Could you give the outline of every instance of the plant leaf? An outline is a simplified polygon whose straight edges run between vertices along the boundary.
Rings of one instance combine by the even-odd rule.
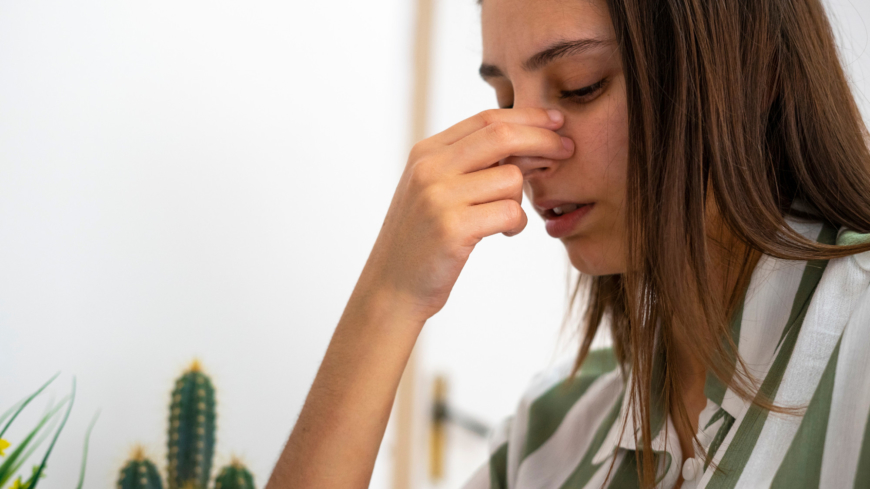
[[[29,489],[32,485],[34,482],[37,472],[37,466],[33,466],[32,469],[32,473],[30,478],[25,482],[19,485],[23,489]],[[45,473],[39,476],[44,479],[45,475]],[[18,480],[20,481],[21,477],[19,476]]]
[[[80,471],[79,481],[76,489],[82,489],[85,475],[86,464],[88,452],[89,439],[92,431],[98,418],[100,414],[99,409],[95,414],[90,423],[86,432],[85,440],[84,444],[82,460]]]
[[[60,426],[57,430],[53,439],[45,455],[39,468],[32,478],[34,483],[27,489],[35,489],[40,479],[39,479],[42,472],[58,438],[66,423],[74,403],[76,388],[76,381],[74,376],[72,382],[72,391],[71,391],[69,404]]]
[[[8,417],[17,409],[19,408],[24,401],[24,398],[16,403],[12,406],[0,416],[0,423],[1,423]]]
[[[63,399],[60,403],[47,413],[43,417],[37,425],[24,439],[6,459],[0,467],[0,486],[3,486],[8,480],[17,470],[26,459],[21,458],[23,453],[33,439],[47,422],[50,419],[55,416],[64,404],[72,400],[68,397]]]
[[[53,415],[50,422],[42,428],[38,436],[30,443],[28,448],[26,451],[18,460],[10,470],[11,473],[17,473],[21,467],[23,465],[29,460],[32,455],[52,433],[59,423],[60,421],[57,415]],[[36,466],[32,467],[35,471]]]
[[[2,437],[5,433],[11,424],[22,410],[38,395],[52,382],[60,375],[60,371],[52,377],[35,392],[25,399],[19,402],[20,405],[14,413],[11,418],[8,422],[0,432],[0,437]],[[7,413],[4,413],[3,418],[9,415],[7,410]]]

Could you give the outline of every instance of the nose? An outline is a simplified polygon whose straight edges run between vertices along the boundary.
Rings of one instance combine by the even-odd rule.
[[[524,179],[534,178],[552,172],[558,163],[556,160],[541,157],[523,156],[510,156],[500,161],[499,164],[512,164],[518,166],[522,172]],[[513,108],[533,107],[547,109],[555,109],[560,110],[556,107],[551,107],[546,104],[545,93],[535,83],[523,84],[517,82],[514,87],[514,93]],[[554,132],[561,135],[561,130],[565,127],[564,123],[561,127]]]

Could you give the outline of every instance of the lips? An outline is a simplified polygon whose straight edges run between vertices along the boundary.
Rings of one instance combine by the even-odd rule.
[[[564,201],[549,200],[547,201],[537,201],[533,203],[534,206],[540,215],[546,220],[554,219],[556,218],[572,212],[583,206],[591,204],[591,203],[570,202]]]
[[[572,212],[581,206],[583,204],[564,204],[566,205],[554,207],[551,211],[557,216]]]
[[[585,216],[594,208],[594,203],[580,205],[571,205],[575,209],[557,216],[554,209],[547,210],[550,215],[545,215],[545,227],[547,232],[551,237],[558,238],[566,237],[574,233],[581,226]],[[568,205],[558,206],[563,211],[569,209]]]
[[[576,232],[585,220],[584,217],[595,208],[595,202],[584,202],[549,199],[539,199],[531,201],[536,211],[541,215],[545,222],[545,227],[547,232],[551,237],[558,238],[566,237]]]

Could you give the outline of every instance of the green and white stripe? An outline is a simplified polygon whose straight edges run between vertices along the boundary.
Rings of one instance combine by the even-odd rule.
[[[732,320],[733,336],[752,375],[762,381],[761,389],[780,405],[808,407],[803,416],[772,414],[745,402],[709,375],[704,389],[709,401],[700,416],[698,437],[722,471],[704,465],[702,475],[684,483],[683,488],[781,488],[840,487],[870,488],[870,262],[870,252],[839,259],[803,262],[780,260],[764,254],[755,269],[748,289]],[[564,384],[572,364],[565,362],[535,378],[516,410],[491,436],[490,460],[467,482],[465,489],[568,489],[601,487],[611,462],[615,464],[608,488],[637,487],[632,414],[624,403],[625,385],[610,348],[592,352],[577,377]],[[653,449],[658,453],[660,487],[671,488],[679,476],[683,459],[670,418],[654,431]],[[790,226],[802,235],[822,243],[843,245],[870,240],[869,236],[821,222],[806,223],[788,219]],[[624,423],[627,431],[622,440],[616,438]],[[669,439],[666,447],[662,442],[666,431]]]

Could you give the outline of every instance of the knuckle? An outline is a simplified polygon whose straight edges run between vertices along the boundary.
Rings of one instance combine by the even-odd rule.
[[[497,122],[487,126],[487,128],[492,139],[499,144],[504,144],[510,142],[512,138],[513,132],[510,125],[501,122]]]
[[[409,161],[415,162],[421,159],[427,153],[428,147],[426,140],[421,140],[414,144],[411,149],[409,155]]]
[[[420,197],[424,205],[425,209],[437,212],[437,209],[441,208],[444,197],[444,191],[440,185],[436,184],[430,184],[420,191]]]
[[[411,181],[414,186],[419,188],[428,186],[435,178],[435,165],[426,158],[418,159],[413,166],[411,176]]]
[[[508,200],[503,207],[503,213],[505,221],[508,225],[515,226],[522,223],[523,215],[524,213],[520,205],[516,201]]]
[[[460,237],[461,229],[461,221],[452,214],[448,213],[443,213],[439,221],[438,234],[441,239],[447,241],[451,241]]]
[[[524,182],[524,178],[522,170],[517,165],[510,164],[506,165],[502,165],[505,169],[506,175],[506,179],[507,183],[510,188],[521,187]]]
[[[483,124],[487,126],[494,123],[498,121],[498,112],[494,109],[488,109],[479,113],[478,116]]]
[[[411,150],[408,154],[408,161],[414,163],[425,160],[431,159],[432,155],[437,149],[437,143],[433,142],[431,137],[416,142],[411,148]]]

